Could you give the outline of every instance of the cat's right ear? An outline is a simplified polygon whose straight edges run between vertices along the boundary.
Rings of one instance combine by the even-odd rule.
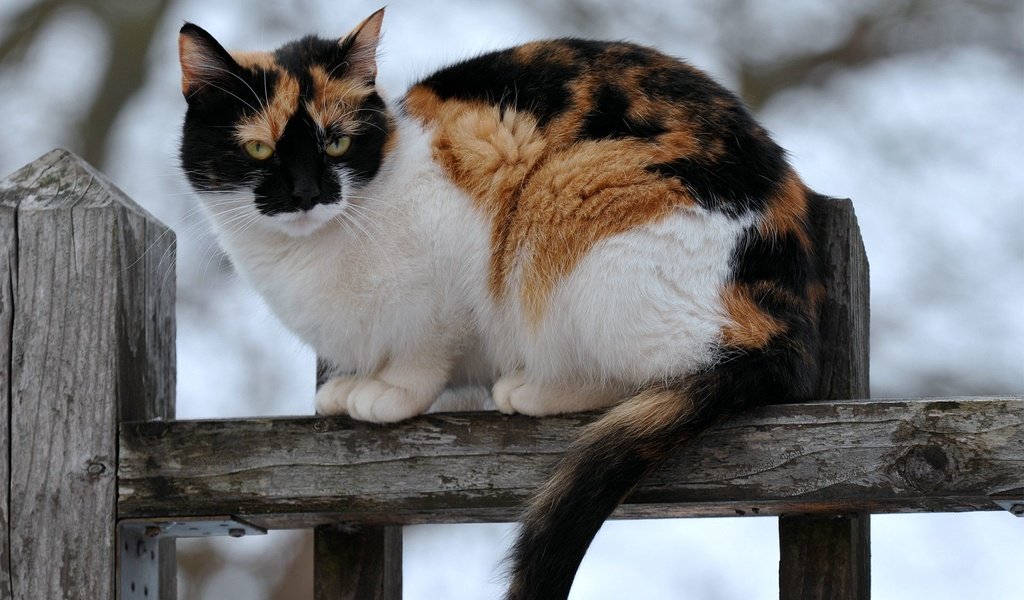
[[[178,44],[182,78],[182,92],[186,99],[191,101],[201,89],[208,85],[214,88],[223,88],[235,74],[239,66],[227,51],[206,31],[191,23],[185,23],[180,30]]]

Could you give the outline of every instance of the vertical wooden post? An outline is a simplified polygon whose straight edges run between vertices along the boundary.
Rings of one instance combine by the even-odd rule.
[[[353,526],[345,524],[317,526],[314,536],[314,600],[402,600],[402,526]],[[328,378],[331,368],[325,361],[317,360],[317,388]]]
[[[327,525],[316,528],[314,542],[314,600],[402,600],[402,528],[395,526],[368,526],[350,527],[342,525]]]
[[[848,200],[829,200],[816,216],[814,225],[817,248],[821,254],[826,297],[821,317],[823,369],[818,397],[825,400],[867,398],[869,394],[869,289],[868,264],[852,203]],[[779,519],[780,551],[780,599],[788,600],[868,600],[870,596],[870,519],[867,513],[850,515],[802,516],[784,516]]]
[[[118,421],[173,417],[175,388],[173,235],[90,166],[65,150],[55,150],[0,181],[0,260],[1,352],[4,363],[0,415],[5,416],[0,447],[9,450],[10,467],[0,488],[9,488],[9,509],[1,534],[11,569],[6,576],[14,600],[66,598],[113,599],[117,593],[116,572],[119,546],[116,527]],[[170,599],[177,595],[173,587],[173,542],[152,544],[150,557],[170,585],[148,589],[147,598]]]
[[[13,599],[10,544],[10,518],[9,513],[10,493],[10,445],[11,359],[15,281],[17,260],[16,207],[0,201],[0,600]]]

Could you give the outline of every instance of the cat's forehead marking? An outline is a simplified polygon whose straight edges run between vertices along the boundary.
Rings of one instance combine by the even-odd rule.
[[[259,69],[267,71],[277,71],[281,69],[271,53],[267,52],[251,51],[235,51],[231,53],[233,59],[241,66],[250,69]]]
[[[315,65],[309,68],[309,75],[312,81],[312,97],[305,101],[306,111],[318,126],[325,131],[337,128],[345,129],[346,124],[354,128],[359,124],[356,120],[349,118],[356,109],[361,106],[368,96],[373,93],[374,88],[358,80],[334,78],[323,66]],[[353,133],[356,131],[346,131],[346,133]]]
[[[280,138],[288,122],[297,110],[300,97],[300,84],[298,80],[279,65],[272,54],[264,52],[236,52],[231,55],[240,66],[250,69],[267,73],[273,73],[272,85],[265,88],[269,97],[259,105],[254,113],[240,120],[236,128],[236,137],[241,141],[259,141],[272,144]],[[254,95],[260,95],[265,90],[253,90]]]

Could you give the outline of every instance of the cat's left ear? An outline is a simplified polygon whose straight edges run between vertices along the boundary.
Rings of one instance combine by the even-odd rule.
[[[377,74],[376,55],[385,9],[381,8],[361,23],[346,36],[340,40],[339,45],[346,50],[345,60],[348,64],[348,76],[359,78],[370,84],[374,84]]]

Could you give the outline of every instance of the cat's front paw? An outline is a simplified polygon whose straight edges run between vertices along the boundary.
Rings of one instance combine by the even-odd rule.
[[[348,399],[351,392],[363,379],[351,376],[330,377],[317,391],[315,397],[315,407],[317,415],[326,416],[344,415],[348,413]]]
[[[522,411],[515,406],[515,398],[521,395],[522,388],[529,385],[525,376],[522,372],[516,372],[501,377],[495,382],[492,388],[492,397],[497,409],[504,414],[514,414]]]
[[[433,395],[418,394],[405,388],[399,387],[377,379],[368,379],[359,382],[348,395],[348,414],[355,419],[378,423],[397,422],[424,413],[433,401]]]

